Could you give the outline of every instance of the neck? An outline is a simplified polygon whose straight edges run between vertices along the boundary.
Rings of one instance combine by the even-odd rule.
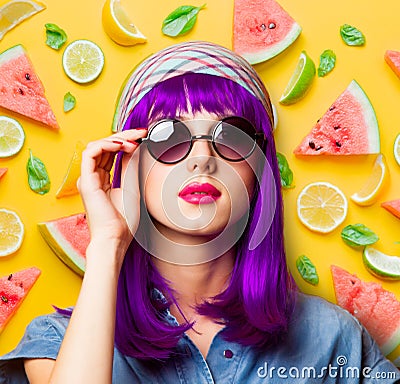
[[[157,226],[157,230],[148,232],[148,239],[151,246],[150,252],[153,256],[153,262],[158,271],[169,283],[177,303],[184,314],[184,317],[174,305],[170,308],[172,314],[181,322],[184,318],[188,320],[196,318],[195,306],[207,299],[211,298],[223,291],[227,287],[234,263],[236,250],[234,246],[227,244],[226,239],[218,239],[218,236],[195,236],[191,234],[171,233],[165,228]]]
[[[153,263],[162,276],[170,283],[170,286],[174,293],[174,297],[180,309],[184,314],[180,313],[175,305],[170,308],[171,312],[181,324],[184,320],[194,320],[197,316],[195,307],[206,299],[210,299],[224,290],[229,282],[229,279],[233,268],[235,249],[231,249],[221,256],[205,263],[193,265],[180,265],[167,262],[156,257],[153,257]]]

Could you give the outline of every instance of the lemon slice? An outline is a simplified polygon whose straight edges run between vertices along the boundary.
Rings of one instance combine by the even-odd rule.
[[[389,171],[383,154],[379,154],[377,157],[373,166],[372,172],[362,188],[356,193],[355,193],[350,197],[352,201],[361,206],[367,206],[371,205],[375,203],[381,191],[383,190],[389,175]]]
[[[396,138],[394,144],[394,156],[396,161],[399,166],[400,164],[400,133],[399,133]]]
[[[62,61],[63,68],[67,76],[77,83],[87,83],[96,79],[102,71],[104,66],[104,55],[100,47],[90,40],[76,40],[69,44],[64,51]]]
[[[348,207],[347,199],[341,190],[337,187],[327,182],[316,182],[307,185],[300,193],[297,200],[297,213],[300,220],[306,227],[313,231],[321,233],[327,233],[332,231],[340,225],[346,218]]]
[[[365,247],[363,254],[363,260],[364,264],[370,273],[380,278],[387,279],[396,280],[400,280],[400,257],[387,255],[383,253],[372,247]]]
[[[22,222],[18,215],[14,212],[6,209],[0,209],[0,257],[9,255],[17,251],[20,247],[22,243],[24,234],[24,227]]]
[[[109,37],[118,44],[125,46],[131,46],[139,43],[143,43],[147,41],[147,39],[132,22],[127,15],[119,0],[107,0],[103,6],[102,17],[103,28]]]
[[[83,143],[79,141],[76,145],[73,155],[71,159],[65,176],[61,185],[56,193],[56,198],[61,198],[66,196],[70,196],[78,193],[77,185],[77,181],[80,175],[81,169],[81,162],[82,152],[84,148]]]
[[[21,149],[24,143],[25,135],[22,127],[18,121],[9,117],[5,116],[0,116],[0,158],[10,157],[18,153]]]
[[[0,41],[6,33],[28,18],[45,9],[45,5],[40,3],[29,0],[12,0],[0,7]]]
[[[315,64],[305,51],[302,51],[299,58],[295,69],[279,101],[282,105],[287,105],[295,103],[304,97],[310,88],[316,73]]]

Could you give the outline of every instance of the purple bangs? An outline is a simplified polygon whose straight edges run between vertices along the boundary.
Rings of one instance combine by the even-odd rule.
[[[157,85],[142,98],[132,111],[123,129],[147,128],[152,121],[164,118],[175,118],[190,112],[194,113],[204,111],[224,117],[231,115],[241,116],[251,121],[259,132],[264,132],[267,139],[263,151],[271,171],[269,177],[264,170],[252,201],[248,223],[243,234],[236,245],[237,252],[233,271],[228,286],[224,291],[197,307],[198,312],[226,325],[221,334],[226,340],[256,347],[265,347],[277,343],[287,330],[289,320],[294,308],[296,286],[287,268],[283,235],[283,211],[279,173],[272,130],[272,110],[267,111],[259,100],[243,87],[230,80],[214,76],[199,74],[187,74],[169,79]],[[193,324],[173,325],[166,321],[168,302],[156,293],[161,292],[174,302],[173,292],[152,263],[151,256],[134,239],[128,250],[122,267],[118,285],[115,339],[117,347],[123,354],[140,359],[165,359],[176,353],[176,345],[185,330],[189,329]],[[268,230],[254,248],[250,245],[266,212],[272,209],[268,196],[274,196],[275,212]],[[120,156],[115,163],[113,186],[119,187],[121,179]]]

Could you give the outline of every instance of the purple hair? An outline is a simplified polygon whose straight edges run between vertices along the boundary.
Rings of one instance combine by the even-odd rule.
[[[202,302],[197,308],[198,313],[214,319],[227,325],[221,334],[227,340],[257,347],[265,347],[277,343],[286,331],[294,307],[296,286],[287,268],[283,236],[283,211],[279,172],[271,126],[272,112],[266,110],[260,101],[244,88],[231,80],[203,74],[188,74],[168,79],[160,83],[147,93],[135,107],[125,125],[124,130],[148,126],[149,121],[161,118],[171,118],[188,111],[189,104],[193,112],[205,111],[223,116],[231,114],[244,117],[253,123],[257,130],[265,133],[268,142],[263,150],[271,168],[275,184],[262,177],[252,201],[249,220],[243,234],[235,246],[237,250],[234,267],[227,288],[209,301]],[[167,309],[170,304],[157,293],[161,292],[174,301],[172,291],[167,282],[159,273],[152,263],[150,255],[134,239],[127,252],[120,274],[118,286],[115,339],[117,347],[123,354],[140,359],[164,359],[175,353],[175,347],[183,332],[192,327],[190,323],[172,325],[166,321]],[[250,251],[249,244],[258,222],[263,216],[262,210],[270,207],[265,202],[261,202],[261,190],[268,194],[272,187],[276,189],[276,211],[268,232],[258,246]],[[115,165],[114,186],[120,185],[121,171],[119,157]]]

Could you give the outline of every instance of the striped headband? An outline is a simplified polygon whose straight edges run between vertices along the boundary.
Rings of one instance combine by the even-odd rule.
[[[115,132],[122,130],[132,111],[141,99],[157,84],[171,78],[189,73],[206,74],[225,78],[234,81],[246,89],[262,103],[271,117],[273,116],[272,108],[269,99],[267,90],[253,67],[243,58],[230,50],[210,42],[192,41],[171,46],[160,51],[147,58],[132,72],[120,94],[115,116],[114,127]]]

